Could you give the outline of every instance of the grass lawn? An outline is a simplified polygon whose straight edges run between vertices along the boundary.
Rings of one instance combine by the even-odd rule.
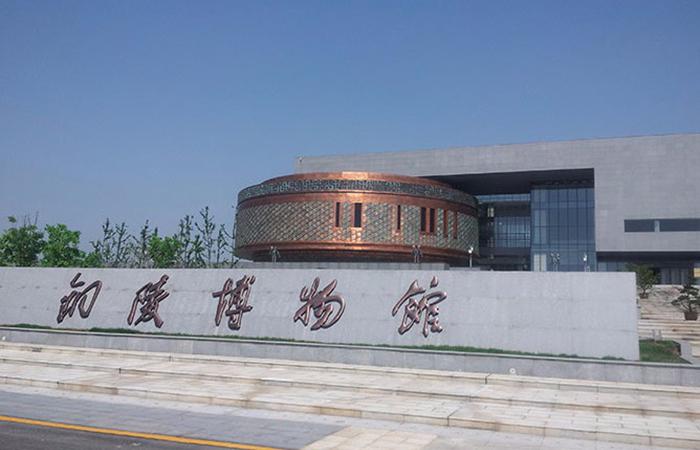
[[[644,362],[684,363],[688,363],[687,361],[680,357],[680,350],[679,346],[676,342],[667,340],[658,341],[648,340],[640,340],[640,360]]]
[[[532,353],[489,348],[482,348],[463,346],[429,345],[417,346],[398,346],[363,344],[342,344],[349,345],[413,349],[460,352],[485,353],[508,355],[533,356],[614,360],[624,360],[620,358],[610,357],[598,358],[589,358],[576,355],[541,353]],[[689,364],[686,360],[680,357],[680,350],[678,344],[672,341],[639,340],[641,362],[678,363]],[[176,333],[146,332],[123,328],[95,328],[87,330],[73,329],[62,329],[69,331],[83,331],[125,334],[138,334],[205,338],[244,339],[279,342],[314,343],[318,343],[313,341],[304,341],[289,339],[262,337],[253,338],[235,335],[221,335],[217,336],[205,335],[192,335]],[[4,326],[22,328],[45,329],[50,330],[55,328],[46,326],[27,324],[3,325]]]

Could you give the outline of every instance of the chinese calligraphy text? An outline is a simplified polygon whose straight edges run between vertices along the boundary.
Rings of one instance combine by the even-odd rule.
[[[440,326],[438,317],[439,311],[438,304],[447,298],[447,293],[443,291],[436,291],[423,295],[427,291],[418,285],[418,280],[414,280],[406,292],[397,303],[392,310],[392,316],[395,316],[401,307],[405,303],[404,310],[404,314],[398,331],[401,336],[410,329],[413,325],[420,322],[423,313],[425,312],[422,334],[426,337],[428,337],[429,332],[440,332],[444,329]],[[435,275],[431,281],[430,288],[437,288],[439,281]],[[419,301],[414,298],[419,295],[422,295]]]
[[[161,328],[164,322],[158,314],[158,309],[160,302],[166,299],[170,294],[162,289],[170,277],[163,275],[157,283],[148,283],[137,291],[127,321],[128,325],[137,325],[142,322],[147,322],[152,319],[157,328]],[[142,306],[139,309],[140,315],[134,323],[134,318],[138,304]]]
[[[317,320],[311,327],[312,331],[321,328],[328,328],[335,324],[343,314],[345,307],[345,301],[340,295],[332,294],[337,284],[337,280],[334,280],[319,292],[318,289],[320,282],[319,276],[313,281],[310,289],[306,287],[302,288],[300,295],[300,301],[305,304],[297,310],[294,316],[294,322],[301,320],[304,325],[308,325],[312,310]],[[340,308],[334,312],[333,302]]]
[[[80,315],[83,319],[88,317],[96,301],[98,295],[102,287],[102,282],[98,280],[93,282],[82,290],[75,290],[85,285],[85,281],[78,281],[82,273],[77,273],[70,283],[70,287],[74,290],[60,300],[60,306],[56,322],[60,323],[64,320],[66,316],[72,317],[77,306]],[[89,293],[92,293],[89,303],[86,308],[86,303]]]
[[[252,310],[252,306],[248,305],[248,299],[250,294],[251,288],[255,281],[255,276],[244,275],[241,279],[236,282],[235,287],[232,279],[228,278],[225,282],[222,290],[212,293],[212,297],[219,299],[215,320],[216,326],[219,326],[224,313],[228,316],[228,325],[231,330],[240,330],[243,314]]]

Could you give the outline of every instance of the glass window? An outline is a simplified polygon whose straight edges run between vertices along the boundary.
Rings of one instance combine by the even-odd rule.
[[[546,202],[531,204],[531,217],[533,228],[532,255],[532,264],[533,268],[542,267],[541,270],[582,271],[587,268],[595,270],[595,245],[594,240],[593,205],[588,203],[589,192],[592,199],[592,188],[569,185],[562,186],[532,187],[532,198],[537,198],[541,195],[546,196]],[[537,253],[541,255],[559,255],[559,263],[543,267],[542,261],[535,261]],[[589,255],[588,266],[583,263],[582,257],[584,253]]]
[[[459,212],[455,211],[453,213],[453,239],[457,239],[458,237],[458,213]]]
[[[336,202],[335,205],[335,227],[340,227],[341,219],[341,206],[340,202]]]
[[[624,220],[624,228],[625,232],[654,232],[654,220],[650,219],[646,219],[642,220]]]
[[[546,202],[550,204],[555,203],[558,201],[557,192],[555,189],[548,189],[544,192],[547,197]]]
[[[353,227],[358,228],[362,227],[362,203],[354,203],[354,210]]]
[[[447,210],[443,210],[443,237],[447,238],[448,236],[448,212]]]
[[[568,240],[569,242],[574,244],[578,244],[579,242],[578,232],[579,228],[575,225],[571,226],[571,224],[568,228]]]
[[[700,218],[689,218],[685,219],[660,219],[660,228],[659,226],[661,232],[669,232],[700,231]]]
[[[559,219],[558,225],[561,226],[566,226],[567,224],[567,219],[568,215],[566,209],[561,207],[557,210],[558,214],[558,221]]]
[[[586,193],[587,189],[577,189],[577,203],[578,203],[580,207],[582,204],[585,205],[587,201],[586,198]]]
[[[551,210],[546,211],[548,210],[542,211],[547,213],[548,217],[548,225],[551,226],[555,227],[559,225],[559,214],[557,209],[549,209]]]
[[[559,244],[560,236],[560,228],[558,227],[553,227],[549,229],[549,237],[550,243],[557,244]]]

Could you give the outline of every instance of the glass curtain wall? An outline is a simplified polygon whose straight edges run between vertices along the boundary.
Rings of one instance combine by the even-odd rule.
[[[531,197],[532,242],[531,254],[532,262],[531,266],[533,271],[596,271],[596,261],[594,225],[594,194],[592,184],[553,184],[532,186]]]
[[[496,270],[529,270],[530,262],[531,228],[530,193],[521,193],[519,194],[508,194],[486,195],[477,196],[479,203],[479,221],[480,257],[478,261],[481,266]]]
[[[494,235],[496,248],[526,248],[530,247],[530,217],[514,216],[503,216],[495,218],[495,231]]]

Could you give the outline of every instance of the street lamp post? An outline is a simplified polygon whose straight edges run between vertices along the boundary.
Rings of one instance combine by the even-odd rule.
[[[420,246],[421,245],[413,245],[412,250],[412,252],[414,263],[419,264],[421,261],[422,256],[422,252]]]
[[[554,271],[558,271],[560,259],[560,254],[556,252],[553,252],[549,254],[552,262],[553,268],[554,266]]]
[[[468,250],[469,258],[469,267],[472,268],[472,260],[473,256],[474,248],[473,246],[469,246]]]
[[[276,263],[278,259],[280,256],[280,254],[276,246],[271,246],[270,248],[270,252],[271,262]]]

